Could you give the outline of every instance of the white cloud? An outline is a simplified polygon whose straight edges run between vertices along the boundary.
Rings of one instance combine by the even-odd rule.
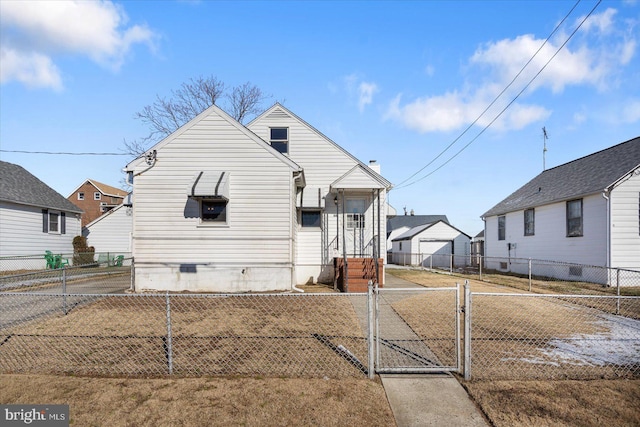
[[[355,73],[341,77],[347,94],[350,98],[350,102],[353,102],[355,97],[359,111],[363,113],[365,106],[372,104],[374,94],[380,91],[377,84],[373,82],[367,82],[363,80],[361,76]],[[335,92],[338,88],[334,85],[330,84],[328,87],[330,91]]]
[[[378,91],[378,87],[375,83],[361,82],[358,87],[359,97],[358,105],[360,112],[364,111],[365,106],[371,104],[373,99],[373,95]]]
[[[633,101],[625,103],[621,116],[622,122],[627,123],[633,123],[640,122],[640,100],[633,100]]]
[[[518,129],[546,118],[552,113],[548,109],[530,100],[535,93],[547,89],[557,96],[569,86],[590,86],[602,92],[621,83],[617,80],[621,67],[630,63],[637,49],[637,31],[628,31],[634,24],[615,22],[616,10],[608,9],[602,13],[592,15],[579,33],[566,45],[561,48],[569,34],[561,34],[549,41],[528,34],[484,44],[469,59],[468,73],[471,78],[462,90],[450,90],[446,93],[418,97],[403,104],[399,95],[390,102],[386,116],[398,121],[407,127],[423,133],[459,130],[477,120],[477,125],[484,126],[490,123],[515,96],[520,97],[491,125],[492,129],[501,130]],[[481,117],[485,109],[510,83],[532,57],[531,62],[495,104]],[[530,81],[531,83],[523,93],[519,94]]]
[[[3,73],[2,82],[16,80],[25,83],[29,80],[31,86],[61,87],[61,79],[59,71],[54,64],[54,59],[57,54],[66,53],[86,56],[98,64],[116,71],[122,66],[133,45],[146,42],[152,49],[156,35],[145,25],[134,25],[126,27],[128,19],[122,7],[108,1],[1,1],[0,6],[0,22],[2,26],[2,42],[3,55],[13,59],[11,73]],[[34,73],[34,67],[40,71]]]
[[[48,87],[58,91],[62,88],[62,83],[59,70],[52,62],[50,58],[44,55],[36,53],[26,53],[7,48],[0,46],[0,62],[2,65],[0,68],[0,83],[12,81],[18,81],[31,88]]]

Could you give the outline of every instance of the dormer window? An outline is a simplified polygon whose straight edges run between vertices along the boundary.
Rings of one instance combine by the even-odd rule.
[[[270,142],[271,146],[279,152],[284,154],[288,154],[288,128],[270,128]]]

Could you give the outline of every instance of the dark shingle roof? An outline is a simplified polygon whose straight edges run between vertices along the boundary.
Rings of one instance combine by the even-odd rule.
[[[403,227],[413,228],[420,225],[430,224],[439,221],[443,221],[446,223],[450,223],[445,215],[401,215],[387,219],[387,233],[389,233],[393,230],[398,228]]]
[[[0,200],[26,205],[77,213],[82,213],[82,210],[54,190],[22,167],[8,162],[0,161]]]
[[[485,213],[483,217],[492,216],[543,205],[602,192],[625,175],[640,166],[640,136],[630,140],[601,151],[544,171]]]

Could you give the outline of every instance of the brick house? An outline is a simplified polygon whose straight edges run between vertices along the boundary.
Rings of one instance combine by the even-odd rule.
[[[81,225],[83,227],[90,223],[103,214],[116,207],[122,204],[128,193],[124,190],[101,183],[94,180],[88,179],[73,191],[67,198],[71,202],[83,210]]]

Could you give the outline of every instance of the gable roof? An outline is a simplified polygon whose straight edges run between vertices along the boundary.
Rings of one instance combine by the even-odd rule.
[[[439,223],[445,224],[451,228],[455,230],[469,238],[472,238],[470,236],[442,220],[439,220],[432,223],[420,225],[412,228],[401,234],[391,241],[409,240],[417,235]]]
[[[606,191],[620,179],[640,166],[640,136],[609,148],[544,171],[482,215],[484,217],[499,215],[511,212],[585,196]]]
[[[323,139],[334,146],[362,167],[364,171],[369,174],[382,184],[388,191],[393,187],[392,183],[386,179],[381,175],[374,171],[338,144],[301,118],[278,102],[276,103],[252,120],[247,126],[249,128],[256,122],[269,115],[276,115],[284,118],[287,116],[296,120],[302,124]]]
[[[448,224],[449,222],[446,215],[401,215],[394,217],[388,218],[387,223],[387,232],[403,227],[407,227],[412,228],[421,225],[427,224],[434,223],[438,221],[442,221]]]
[[[22,167],[8,162],[0,161],[0,200],[23,205],[34,206],[41,208],[57,209],[57,210],[76,213],[82,213],[83,211],[64,197]]]
[[[147,152],[160,149],[178,137],[197,123],[214,112],[249,138],[261,146],[275,157],[290,167],[294,171],[302,172],[302,168],[292,160],[280,153],[246,127],[234,119],[227,113],[218,106],[214,104],[199,114],[194,118],[166,137],[147,150]],[[145,156],[142,155],[128,163],[124,169],[126,171],[131,171],[139,164],[145,160]]]
[[[94,187],[101,193],[104,195],[123,198],[127,196],[128,192],[124,190],[90,179],[87,179],[74,190],[68,197],[70,197],[80,189],[85,183],[89,183]]]
[[[382,189],[387,187],[382,181],[382,177],[370,168],[359,163],[331,184],[331,190],[344,189]]]

